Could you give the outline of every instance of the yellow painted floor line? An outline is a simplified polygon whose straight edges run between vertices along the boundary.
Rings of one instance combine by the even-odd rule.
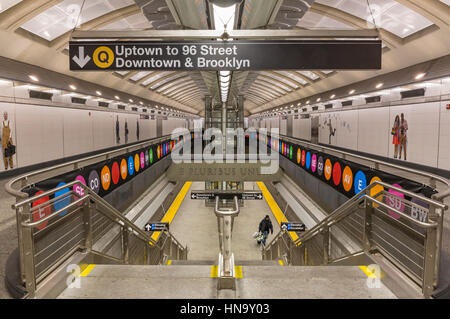
[[[242,266],[235,266],[235,278],[240,279],[244,278],[243,277],[243,273]],[[211,267],[211,278],[218,278],[218,265],[214,265],[212,266]]]
[[[172,260],[168,260],[167,263],[167,265],[171,265],[172,264]]]
[[[279,259],[278,262],[281,266],[284,266],[284,264],[283,260]]]
[[[359,267],[369,278],[373,279],[377,278],[376,274],[374,272],[370,271],[369,272],[368,266],[359,266]],[[384,274],[380,269],[380,275],[379,273],[380,278],[384,278]]]
[[[288,222],[287,218],[285,216],[270,193],[267,188],[263,182],[257,182],[258,187],[259,187],[262,192],[264,197],[279,225],[281,225],[281,222]],[[289,232],[289,234],[293,241],[295,241],[299,238],[297,234],[294,232]]]
[[[81,272],[80,277],[87,277],[89,274],[93,269],[96,265],[94,264],[90,264]]]
[[[166,213],[161,221],[161,223],[167,223],[171,224],[180,206],[184,199],[192,184],[192,182],[188,181],[190,182],[186,182],[178,194]],[[161,232],[158,231],[153,233],[151,238],[155,241],[157,241],[159,237]]]
[[[211,266],[211,278],[217,278],[218,276],[218,265],[215,265]]]
[[[242,279],[243,277],[243,275],[242,266],[235,266],[235,277],[239,279]]]

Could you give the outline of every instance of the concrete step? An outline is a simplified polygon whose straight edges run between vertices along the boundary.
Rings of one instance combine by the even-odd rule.
[[[278,261],[276,260],[244,260],[240,261],[235,261],[235,265],[238,266],[278,266],[280,265]],[[172,260],[169,265],[208,265],[212,266],[213,265],[217,265],[218,260]]]
[[[158,299],[175,298],[212,299],[224,297],[223,293],[217,293],[217,279],[212,276],[212,267],[208,265],[135,266],[127,265],[96,265],[89,274],[80,278],[80,288],[66,289],[58,298],[114,298]],[[236,291],[228,297],[232,295],[237,298],[262,299],[270,298],[274,299],[281,298],[303,299],[308,298],[335,298],[339,299],[356,298],[397,298],[382,283],[379,289],[367,287],[368,277],[360,268],[355,266],[313,267],[265,266],[242,266],[242,278],[236,280]]]

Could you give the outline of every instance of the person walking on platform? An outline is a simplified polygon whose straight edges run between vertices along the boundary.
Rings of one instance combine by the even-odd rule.
[[[259,227],[259,233],[260,231],[263,235],[261,242],[264,246],[265,246],[267,238],[269,234],[269,230],[270,230],[272,235],[273,233],[273,226],[271,221],[269,215],[266,215],[264,219],[260,222]]]
[[[116,123],[116,144],[120,144],[120,131],[119,116],[117,116]]]
[[[391,133],[393,135],[394,153],[394,159],[397,159],[398,155],[398,151],[400,143],[400,117],[397,115],[395,118],[393,127]]]
[[[404,119],[404,115],[402,112],[401,116],[399,129],[400,133],[400,148],[399,159],[401,159],[402,151],[403,149],[404,151],[404,160],[406,161],[407,154],[406,150],[407,146],[407,138],[408,124],[405,118]]]
[[[3,115],[4,119],[2,125],[2,134],[1,136],[2,148],[4,163],[5,170],[7,170],[9,166],[12,170],[13,166],[13,156],[8,154],[7,150],[10,144],[12,144],[12,132],[10,124],[10,122],[8,119],[8,113],[5,111]]]
[[[129,133],[127,119],[125,122],[125,144],[128,144],[128,135]]]

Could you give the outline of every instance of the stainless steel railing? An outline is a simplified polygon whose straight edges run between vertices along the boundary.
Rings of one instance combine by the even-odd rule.
[[[293,241],[288,233],[282,231],[268,244],[263,252],[263,259],[274,259],[285,257],[291,265],[325,265],[342,260],[363,252],[369,254],[377,250],[397,268],[404,273],[421,287],[424,297],[430,298],[439,280],[439,252],[441,248],[443,215],[449,207],[434,199],[429,199],[403,189],[382,182],[376,181],[370,185],[334,211],[323,220],[300,236],[297,240]],[[388,191],[394,191],[411,200],[393,194]],[[412,217],[417,215],[420,219]]]
[[[79,181],[74,181],[65,185],[21,201],[12,206],[17,210],[19,223],[18,227],[20,234],[19,249],[23,259],[21,266],[22,280],[30,296],[34,295],[38,286],[46,277],[77,252],[81,251],[99,256],[118,263],[131,264],[160,264],[166,256],[175,259],[187,259],[187,247],[183,247],[173,236],[169,231],[164,231],[157,241],[153,240],[149,234],[139,228],[89,188]],[[117,229],[120,235],[119,249],[120,253],[116,255],[95,249],[95,244],[99,242],[104,235]],[[81,196],[71,190],[75,185],[83,190],[85,195]],[[59,197],[54,194],[67,188],[70,190]],[[48,200],[49,196],[56,196],[52,199]]]
[[[233,226],[234,224],[234,218],[238,216],[240,211],[238,200],[237,196],[234,196],[234,208],[230,210],[219,209],[219,196],[215,196],[215,207],[214,211],[218,221],[219,245],[220,249],[218,265],[218,275],[219,279],[218,286],[219,289],[235,289],[235,270],[234,257],[231,246]]]

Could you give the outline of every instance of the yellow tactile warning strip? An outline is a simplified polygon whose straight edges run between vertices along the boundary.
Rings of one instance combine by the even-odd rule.
[[[280,266],[284,266],[284,264],[283,260],[279,259],[278,262],[280,265]]]
[[[90,264],[80,273],[80,277],[85,277],[89,275],[89,274],[93,269],[96,265],[94,264]]]
[[[168,260],[167,263],[167,265],[171,265],[172,264],[172,260]]]
[[[278,223],[279,224],[281,225],[281,222],[288,222],[287,218],[285,216],[270,193],[267,188],[263,182],[257,182],[258,187],[259,187],[262,192],[265,199],[270,208]],[[294,232],[289,232],[289,234],[293,241],[297,240],[299,238],[298,235]]]
[[[378,278],[376,272],[374,271],[369,270],[369,266],[359,266],[359,267],[369,278],[373,279]],[[384,274],[380,268],[379,273],[379,278],[384,278],[385,275]]]
[[[187,193],[192,184],[191,180],[190,182],[186,182],[178,194],[166,213],[161,221],[161,223],[167,223],[171,224],[177,212]],[[159,237],[161,232],[158,231],[153,233],[151,238],[156,241],[157,241]]]
[[[235,278],[240,279],[244,278],[243,277],[243,273],[242,266],[235,266]],[[211,278],[218,278],[218,265],[214,265],[212,266],[211,267]]]

